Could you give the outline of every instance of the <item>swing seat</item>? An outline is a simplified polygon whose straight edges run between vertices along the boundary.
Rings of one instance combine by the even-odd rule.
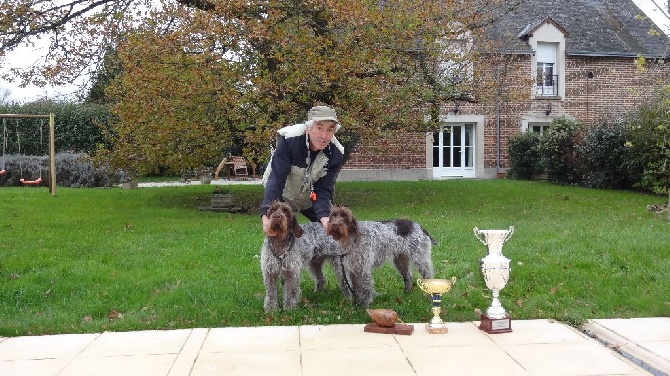
[[[3,175],[7,172],[5,171],[7,170],[3,169],[1,170],[0,171],[0,175]]]
[[[36,180],[30,180],[20,179],[20,181],[22,184],[31,185],[37,185],[41,183],[42,182],[42,178],[41,177]]]

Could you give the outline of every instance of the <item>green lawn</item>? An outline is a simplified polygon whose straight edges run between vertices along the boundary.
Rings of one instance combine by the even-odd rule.
[[[238,205],[249,209],[247,215],[201,211],[197,208],[208,205],[212,186],[193,186],[131,189],[57,189],[57,197],[51,197],[46,188],[0,188],[0,336],[203,327],[354,323],[370,322],[366,312],[342,298],[331,276],[326,291],[314,293],[312,280],[305,273],[302,280],[303,300],[298,309],[270,314],[263,313],[264,292],[258,254],[263,238],[257,209],[263,195],[261,186],[232,186]],[[336,204],[348,205],[359,219],[376,220],[404,217],[420,222],[440,243],[432,249],[436,278],[458,278],[453,290],[444,297],[442,316],[446,322],[478,320],[475,309],[485,310],[491,298],[478,269],[480,259],[486,255],[485,247],[476,239],[472,229],[504,229],[515,225],[515,233],[502,250],[512,261],[511,280],[501,293],[501,301],[513,319],[551,318],[576,325],[589,318],[669,316],[670,310],[670,222],[646,209],[646,205],[664,202],[664,197],[628,192],[587,189],[516,180],[452,180],[444,181],[337,183]],[[389,265],[374,272],[378,295],[372,308],[394,308],[404,322],[426,322],[431,318],[430,298],[418,288],[404,295],[400,277]]]

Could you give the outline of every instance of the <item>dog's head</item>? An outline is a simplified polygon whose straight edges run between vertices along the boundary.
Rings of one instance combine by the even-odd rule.
[[[302,236],[303,230],[299,224],[291,208],[288,204],[278,201],[274,201],[269,207],[267,211],[267,216],[270,221],[270,229],[271,237],[280,237],[284,238],[287,237],[292,233],[298,238]]]
[[[342,242],[346,242],[351,238],[357,236],[359,233],[358,223],[350,209],[344,206],[338,206],[332,207],[326,231],[334,240]]]

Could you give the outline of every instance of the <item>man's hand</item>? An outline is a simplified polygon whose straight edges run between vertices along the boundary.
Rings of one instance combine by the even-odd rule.
[[[326,230],[327,232],[329,220],[329,217],[323,217],[319,219],[325,231]]]

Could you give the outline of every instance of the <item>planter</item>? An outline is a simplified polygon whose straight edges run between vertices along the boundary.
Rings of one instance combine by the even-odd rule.
[[[132,181],[130,182],[122,183],[121,186],[124,189],[138,189],[138,182],[136,181]]]
[[[212,180],[213,179],[209,176],[202,176],[200,179],[201,184],[210,184]]]
[[[211,208],[225,208],[233,206],[233,195],[230,193],[213,193],[211,196]]]

